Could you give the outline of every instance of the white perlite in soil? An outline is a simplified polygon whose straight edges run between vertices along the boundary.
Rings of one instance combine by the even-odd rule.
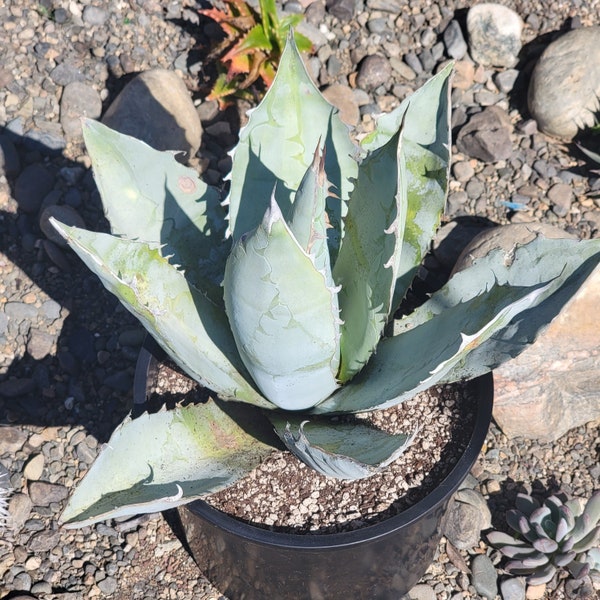
[[[423,498],[451,471],[467,445],[473,427],[476,398],[469,384],[435,387],[394,408],[363,414],[353,418],[366,419],[375,426],[391,433],[418,431],[413,443],[407,451],[382,472],[359,481],[344,481],[320,475],[299,461],[288,451],[274,451],[263,463],[234,485],[204,499],[213,507],[239,519],[268,529],[298,533],[327,533],[357,529],[401,512]],[[171,407],[178,402],[196,402],[206,398],[206,391],[171,366],[161,364],[158,371],[157,382],[150,400],[153,410],[165,403]]]

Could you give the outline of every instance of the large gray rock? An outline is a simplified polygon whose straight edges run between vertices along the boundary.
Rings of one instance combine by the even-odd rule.
[[[593,126],[595,122],[594,114],[600,107],[598,97],[600,93],[600,27],[590,27],[570,31],[549,45],[539,59],[533,71],[528,90],[528,104],[530,112],[537,122],[539,129],[549,135],[568,140],[572,139],[581,128]]]
[[[469,9],[467,16],[467,28],[469,40],[469,48],[471,56],[476,62],[484,66],[511,67],[516,64],[521,47],[521,36],[523,23],[519,15],[509,8],[499,4],[491,3],[484,3],[476,5]]]
[[[504,433],[510,437],[525,437],[548,441],[556,440],[570,429],[600,419],[600,324],[597,316],[600,296],[600,267],[595,270],[552,322],[539,336],[536,342],[514,359],[505,363],[494,371],[494,418]],[[572,237],[554,226],[530,223],[508,225],[483,232],[465,249],[457,264],[457,270],[468,266],[475,258],[486,255],[491,249],[499,247],[509,250],[516,244],[524,244],[539,232],[548,237]]]
[[[202,131],[200,120],[186,87],[182,80],[172,71],[160,69],[153,69],[140,74],[129,82],[109,107],[102,120],[104,124],[122,133],[141,139],[157,150],[172,150],[186,152],[188,159],[194,156],[200,147]]]
[[[495,401],[494,416],[501,429],[510,437],[522,436],[547,441],[554,441],[572,428],[600,419],[600,322],[597,317],[600,295],[600,269],[598,267],[535,343],[515,359],[504,364],[494,372]]]

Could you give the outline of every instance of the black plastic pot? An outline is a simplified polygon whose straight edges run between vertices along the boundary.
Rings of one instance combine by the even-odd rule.
[[[480,452],[491,420],[493,396],[493,378],[490,373],[473,381],[478,398],[474,429],[465,452],[449,475],[426,497],[400,514],[378,523],[350,532],[316,535],[279,533],[266,530],[241,522],[213,508],[201,501],[195,501],[179,510],[189,546],[198,565],[208,579],[224,594],[232,600],[345,600],[366,599],[397,600],[417,583],[431,563],[441,536],[440,524],[451,496],[466,477]],[[155,361],[152,346],[146,346],[139,355],[133,398],[139,408],[145,403],[148,378],[152,378]]]

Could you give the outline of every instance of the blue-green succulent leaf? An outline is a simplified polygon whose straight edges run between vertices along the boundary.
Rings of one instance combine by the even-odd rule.
[[[99,277],[106,288],[117,296],[128,310],[134,314],[173,360],[193,378],[225,399],[235,399],[273,409],[272,404],[263,398],[252,385],[240,358],[223,309],[193,287],[184,276],[154,249],[144,243],[118,238],[109,234],[97,233],[63,225],[53,219],[53,224],[88,267]]]
[[[305,252],[311,256],[317,270],[325,274],[328,285],[333,287],[333,281],[331,273],[330,258],[327,239],[327,230],[329,226],[326,210],[326,201],[329,191],[329,185],[324,168],[324,156],[317,147],[313,162],[305,174],[296,193],[289,223],[290,230],[299,244]]]
[[[552,561],[557,567],[566,567],[576,558],[576,554],[573,550],[569,552],[562,552],[554,554]]]
[[[520,493],[516,495],[515,504],[516,508],[524,514],[528,516],[532,514],[534,510],[540,508],[540,503],[534,498],[526,494]]]
[[[593,528],[583,537],[575,542],[573,546],[573,550],[577,553],[586,552],[595,547],[599,546],[600,542],[600,525]]]
[[[528,543],[522,540],[519,540],[504,532],[498,531],[493,531],[486,534],[486,537],[492,545],[502,550],[504,555],[506,548],[513,547],[519,551],[528,554],[535,552]]]
[[[545,505],[537,508],[533,510],[531,514],[529,515],[529,519],[531,523],[536,523],[540,525],[544,525],[544,523],[551,515],[551,511],[549,507]]]
[[[274,404],[287,410],[301,410],[312,406],[328,397],[338,386],[335,376],[339,365],[339,315],[336,290],[328,286],[325,275],[317,270],[311,258],[300,246],[289,229],[274,198],[261,224],[252,232],[243,237],[235,244],[226,266],[224,282],[224,300],[230,324],[241,358],[262,393]]]
[[[600,545],[599,547],[593,548],[588,551],[585,556],[586,563],[590,566],[590,570],[596,571],[596,572],[600,573]]]
[[[401,132],[399,131],[384,146],[368,154],[359,166],[359,172],[352,192],[344,225],[344,238],[333,271],[334,281],[340,286],[339,301],[343,324],[341,330],[341,365],[338,377],[344,383],[349,380],[364,367],[377,346],[390,313],[406,218],[406,196],[404,163],[401,154]]]
[[[541,538],[532,542],[532,546],[538,551],[545,554],[550,554],[558,550],[559,547],[557,542],[555,540],[548,538]]]
[[[600,240],[586,240],[550,239],[534,236],[533,240],[508,252],[498,249],[475,261],[473,265],[455,274],[446,285],[415,311],[395,324],[394,337],[382,340],[374,356],[362,372],[317,408],[318,412],[341,412],[366,410],[393,405],[436,383],[445,383],[481,375],[519,353],[534,340],[539,330],[553,319],[600,261]]]
[[[530,288],[513,288],[494,285],[488,292],[445,310],[435,318],[392,338],[383,339],[366,367],[351,381],[314,409],[315,413],[338,412],[358,412],[393,406],[445,379],[449,372],[464,361],[471,352],[497,332],[507,326],[516,315],[535,304],[547,289],[549,285]]]
[[[260,412],[254,407],[239,404],[223,407],[234,411],[232,416],[212,399],[205,403],[185,406],[152,414],[145,413],[133,420],[129,417],[117,428],[84,478],[70,498],[60,520],[68,527],[80,527],[107,519],[170,509],[224,488],[246,475],[268,456],[274,449],[268,441],[267,431],[259,426]],[[254,426],[253,435],[247,432],[248,422]],[[245,427],[236,424],[241,418]]]
[[[600,491],[596,491],[588,500],[582,513],[589,517],[591,523],[594,525],[600,524]]]
[[[229,210],[229,229],[235,240],[258,226],[269,206],[269,198],[277,182],[276,197],[283,214],[289,219],[295,191],[313,161],[314,152],[320,140],[325,150],[325,171],[339,198],[329,197],[328,202],[331,221],[339,225],[351,187],[350,178],[356,176],[357,164],[353,157],[359,151],[349,138],[347,126],[340,119],[337,110],[325,100],[309,76],[294,42],[290,36],[282,55],[275,79],[259,106],[250,113],[248,124],[240,131],[240,140],[232,156],[231,186],[228,198]]]
[[[416,273],[418,266],[429,249],[432,238],[439,225],[445,204],[450,163],[451,136],[450,123],[450,81],[453,65],[449,64],[403,102],[397,109],[379,118],[375,131],[362,141],[361,146],[368,151],[381,146],[393,137],[404,121],[402,151],[407,173],[406,177],[408,213],[403,239],[403,246],[394,296],[394,307],[402,300]]]
[[[533,585],[541,585],[550,581],[556,572],[556,568],[551,564],[545,564],[544,566],[538,567],[525,565],[522,561],[511,561],[505,565],[505,569],[513,575],[516,576],[525,576],[528,584]]]
[[[115,131],[96,121],[86,120],[83,126],[84,139],[93,165],[94,176],[100,192],[105,213],[113,234],[161,246],[162,255],[186,272],[188,279],[203,288],[208,287],[213,295],[220,295],[218,287],[222,279],[225,261],[231,244],[225,241],[226,228],[225,211],[221,205],[219,191],[201,181],[195,171],[177,162],[173,153],[158,151],[139,140]]]
[[[496,333],[472,353],[468,359],[456,365],[441,381],[446,382],[473,378],[483,374],[521,353],[526,347],[534,342],[538,334],[562,309],[600,262],[600,240],[547,239],[537,236],[531,243],[515,248],[512,252],[496,251],[477,261],[469,269],[456,273],[435,298],[409,316],[403,323],[407,325],[429,317],[446,306],[469,296],[473,288],[470,282],[478,282],[488,287],[492,286],[494,275],[499,284],[511,286],[531,285],[551,281],[547,290],[529,310],[525,310],[505,329]]]
[[[305,420],[301,417],[270,413],[269,418],[274,425],[277,433],[291,452],[310,467],[323,475],[345,480],[355,480],[367,477],[379,472],[400,456],[411,445],[415,434],[390,434],[359,422],[338,422],[327,419],[318,419]]]

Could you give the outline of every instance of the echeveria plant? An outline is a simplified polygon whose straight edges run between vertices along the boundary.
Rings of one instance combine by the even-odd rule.
[[[528,583],[534,585],[548,583],[559,570],[565,569],[576,579],[583,577],[595,570],[600,574],[600,490],[585,502],[580,499],[567,499],[555,495],[548,497],[542,504],[527,494],[517,494],[516,507],[506,513],[507,524],[517,533],[514,537],[504,532],[494,531],[487,535],[488,541],[510,560],[504,565],[507,571],[516,576],[525,576]]]
[[[266,417],[293,454],[324,475],[349,479],[364,477],[384,468],[406,448],[413,432],[395,436],[328,416],[394,406],[435,384],[480,376],[523,349],[569,298],[600,260],[600,240],[586,241],[536,239],[507,253],[498,249],[452,277],[448,283],[412,314],[393,320],[440,222],[447,191],[450,146],[449,107],[450,65],[379,122],[375,131],[358,146],[350,140],[347,128],[314,86],[290,37],[273,84],[243,130],[232,156],[229,193],[223,206],[220,195],[172,157],[94,122],[85,123],[84,134],[112,234],[95,233],[53,222],[78,255],[141,322],[172,359],[189,375],[213,392],[218,399],[123,421],[71,498],[61,520],[69,525],[82,525],[110,517],[171,508],[226,487],[253,469],[279,442],[272,430],[252,436],[252,427]]]

